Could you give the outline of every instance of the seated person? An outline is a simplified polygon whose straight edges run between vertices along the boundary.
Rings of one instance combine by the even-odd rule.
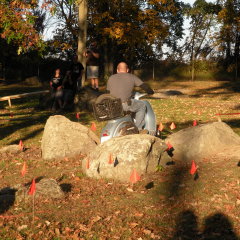
[[[63,98],[62,81],[63,81],[62,78],[60,68],[57,68],[55,71],[53,78],[50,81],[51,93],[51,97],[53,101],[52,108],[53,111],[57,110],[58,108],[62,108],[62,96]]]
[[[120,98],[122,102],[123,110],[126,111],[134,112],[135,114],[135,120],[136,120],[135,124],[140,132],[143,128],[145,124],[145,118],[146,108],[145,104],[141,101],[139,100],[131,99],[132,93],[132,92],[135,86],[141,87],[144,90],[149,94],[153,94],[154,92],[147,84],[143,83],[141,79],[140,79],[136,76],[130,73],[129,74],[129,69],[126,63],[124,62],[120,62],[117,67],[117,74],[112,75],[109,79],[107,83],[107,90],[111,92],[109,93],[115,97]]]

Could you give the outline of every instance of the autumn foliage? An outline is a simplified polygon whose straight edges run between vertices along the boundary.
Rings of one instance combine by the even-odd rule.
[[[32,48],[41,48],[42,42],[40,37],[38,33],[34,27],[35,17],[33,14],[32,9],[37,6],[37,0],[27,1],[23,0],[23,1],[14,0],[14,1],[5,0],[1,0],[0,5],[0,36],[5,39],[9,43],[15,43],[18,47],[19,45],[18,52],[19,55],[22,51],[26,51]]]

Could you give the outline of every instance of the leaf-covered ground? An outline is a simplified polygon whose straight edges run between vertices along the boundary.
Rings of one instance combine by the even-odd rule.
[[[198,178],[194,179],[189,172],[190,168],[189,164],[173,159],[175,164],[168,166],[152,175],[142,176],[141,181],[132,186],[107,180],[95,180],[87,178],[81,171],[81,156],[74,158],[67,158],[52,162],[43,162],[41,158],[40,144],[42,132],[47,118],[52,114],[48,111],[42,111],[35,109],[37,98],[26,98],[13,101],[12,116],[6,103],[0,102],[0,120],[1,146],[16,143],[22,138],[27,150],[17,155],[2,154],[0,162],[0,190],[16,184],[29,184],[34,176],[38,179],[45,177],[56,179],[65,192],[65,198],[60,200],[38,199],[35,203],[35,216],[33,221],[31,198],[23,203],[15,202],[1,209],[0,222],[0,239],[103,239],[174,239],[183,240],[206,239],[216,240],[227,239],[232,240],[239,239],[240,233],[240,169],[239,165],[240,155],[233,149],[231,153],[220,153],[199,163]],[[237,113],[233,115],[221,115],[221,119],[232,127],[234,131],[240,134],[239,109],[237,85],[225,82],[186,82],[158,83],[152,82],[155,89],[169,89],[188,90],[187,96],[171,97],[164,99],[150,99],[157,116],[157,121],[163,123],[164,127],[163,138],[172,132],[168,127],[173,121],[177,127],[174,131],[191,126],[194,119],[201,123],[219,120],[216,114]],[[80,123],[90,126],[94,120],[91,114],[87,112],[80,112]],[[12,93],[16,91],[16,86],[1,86],[1,96],[5,92]],[[24,180],[20,173],[24,160],[27,164],[28,171]],[[75,112],[65,114],[69,119],[76,121]],[[104,123],[97,123],[97,135]]]

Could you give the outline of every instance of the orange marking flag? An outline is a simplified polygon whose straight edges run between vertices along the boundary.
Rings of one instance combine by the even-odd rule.
[[[196,173],[197,169],[197,167],[193,159],[190,171],[190,174],[193,175]]]
[[[90,162],[89,157],[86,162],[86,169],[89,169],[90,167]]]
[[[166,149],[167,151],[173,148],[173,147],[170,142],[167,142],[167,144],[168,148]]]
[[[22,152],[24,148],[23,144],[23,141],[21,139],[19,142],[19,148]]]
[[[91,126],[91,130],[94,131],[96,131],[96,126],[95,122],[92,122]]]
[[[80,115],[80,113],[78,111],[76,114],[76,117],[79,121]]]
[[[136,170],[137,169],[133,169],[133,170],[130,177],[130,182],[134,184],[135,183],[140,180],[140,177]]]
[[[29,190],[28,194],[30,195],[34,195],[36,190],[35,177],[32,181],[32,183]]]
[[[172,130],[176,128],[176,126],[173,121],[170,126],[171,131]]]
[[[198,125],[197,120],[194,120],[193,122],[193,126],[197,126]]]
[[[162,131],[164,128],[163,124],[161,122],[158,127],[158,130],[162,132]]]
[[[110,152],[109,157],[108,164],[113,164],[114,161],[113,160],[112,154]]]
[[[26,161],[25,163],[24,161],[23,166],[21,171],[21,175],[24,177],[27,171]]]

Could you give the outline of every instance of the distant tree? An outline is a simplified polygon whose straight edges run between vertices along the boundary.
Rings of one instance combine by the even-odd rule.
[[[239,0],[224,0],[222,4],[222,8],[218,15],[218,19],[220,24],[221,25],[220,30],[216,37],[217,37],[217,42],[219,47],[219,51],[223,53],[223,57],[226,68],[230,71],[235,67],[236,79],[238,74],[237,72],[238,70],[239,57],[240,57],[239,53],[240,49],[240,4]]]
[[[144,61],[148,61],[153,55],[156,47],[160,50],[166,37],[170,34],[169,40],[166,41],[169,46],[176,47],[175,41],[177,37],[181,37],[181,29],[182,19],[180,19],[179,11],[180,5],[177,0],[150,0],[146,1],[140,0],[114,0],[110,1],[106,0],[87,0],[81,1],[51,0],[55,7],[55,13],[60,21],[56,31],[54,39],[60,42],[56,45],[66,48],[76,48],[76,43],[78,38],[78,52],[80,56],[87,44],[83,41],[89,41],[96,40],[102,49],[102,55],[104,59],[106,68],[111,69],[115,62],[121,59],[125,60],[132,64],[137,65]],[[87,39],[86,36],[86,25],[88,25],[87,30]],[[174,16],[178,17],[174,20]],[[180,20],[179,23],[176,19]],[[178,33],[173,32],[178,31]]]
[[[183,53],[189,55],[189,59],[191,64],[191,71],[192,81],[195,77],[195,63],[199,56],[206,57],[212,50],[210,39],[211,38],[207,38],[209,31],[216,22],[214,21],[220,9],[218,4],[219,0],[218,0],[216,4],[212,3],[209,3],[204,0],[196,0],[193,5],[193,7],[189,7],[188,12],[187,10],[187,15],[190,19],[190,26],[189,30],[190,32],[189,37],[187,37],[185,42],[184,49]]]
[[[0,34],[1,38],[6,39],[7,43],[14,43],[18,48],[18,54],[25,52],[31,49],[42,49],[43,45],[43,42],[36,27],[35,20],[39,18],[35,14],[34,16],[34,11],[37,7],[38,2],[35,0],[26,1],[28,0],[17,1],[9,0],[1,0],[0,5]]]

